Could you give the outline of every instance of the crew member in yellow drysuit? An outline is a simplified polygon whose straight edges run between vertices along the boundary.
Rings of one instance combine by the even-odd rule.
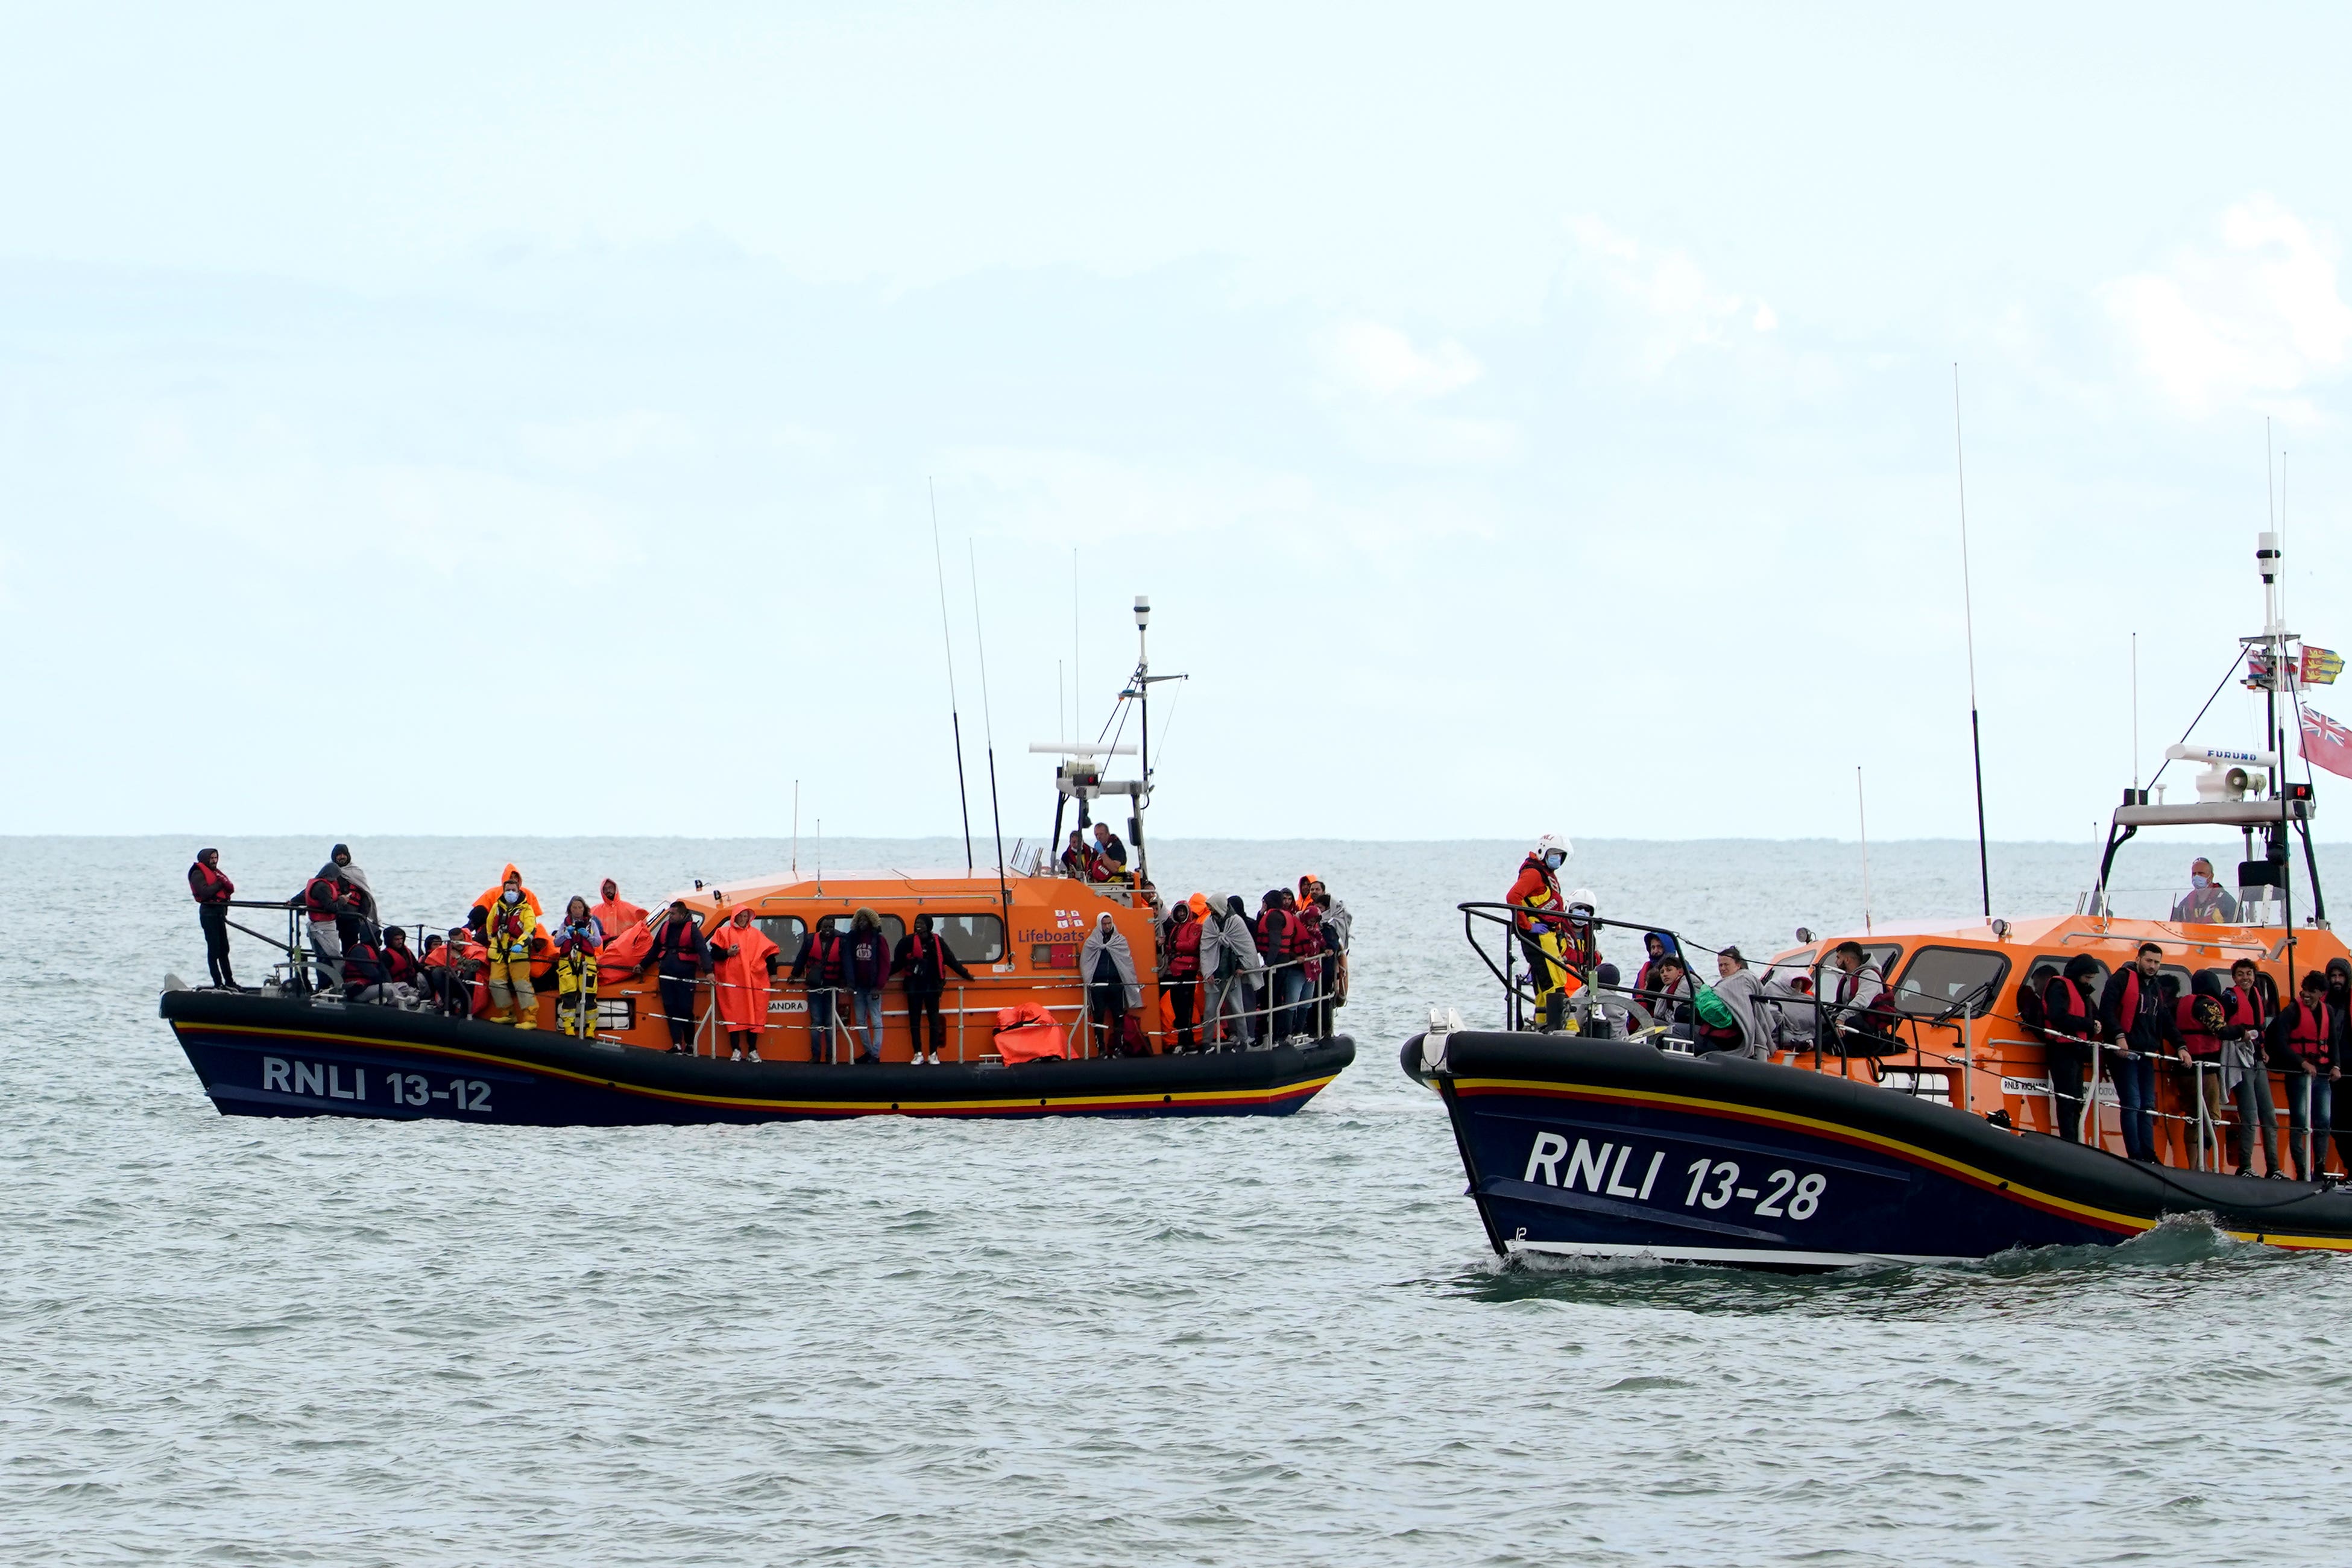
[[[529,1030],[537,1028],[536,996],[530,975],[530,944],[540,916],[532,903],[524,898],[520,875],[510,873],[499,894],[488,908],[485,932],[489,960],[488,977],[491,1007],[489,1022],[513,1022],[519,1029]]]

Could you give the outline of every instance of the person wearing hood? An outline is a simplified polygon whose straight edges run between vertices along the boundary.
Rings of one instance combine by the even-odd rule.
[[[671,1053],[690,1054],[695,1019],[695,1000],[700,974],[709,962],[706,941],[691,911],[681,899],[670,904],[657,930],[648,959],[656,966],[662,1012],[669,1037]]]
[[[730,1039],[730,1061],[760,1063],[759,1040],[767,1022],[770,988],[778,962],[779,946],[755,924],[753,908],[742,904],[708,939],[719,1016]]]
[[[590,908],[590,913],[596,922],[604,941],[611,942],[644,925],[649,916],[647,911],[620,898],[616,882],[609,877],[601,882],[600,901]]]
[[[214,988],[240,991],[232,973],[226,910],[235,893],[235,884],[219,868],[219,851],[209,846],[199,851],[187,873],[192,894],[199,909],[200,928],[205,938],[209,974]]]
[[[2062,973],[2050,976],[2042,990],[2045,1061],[2053,1095],[2056,1134],[2066,1141],[2081,1142],[2085,1072],[2090,1064],[2092,1045],[2102,1034],[2096,988],[2100,970],[2099,961],[2085,953],[2070,957]]]
[[[488,980],[490,1002],[489,1022],[510,1022],[520,1030],[537,1029],[536,991],[530,975],[530,940],[538,930],[540,913],[535,902],[526,897],[520,873],[509,867],[507,881],[484,907],[485,944],[488,957]]]
[[[2189,1110],[2180,1137],[2184,1165],[2199,1169],[2222,1170],[2220,1145],[2222,1110],[2219,1065],[2222,1044],[2221,1036],[2227,1020],[2221,984],[2210,971],[2200,970],[2191,977],[2190,995],[2180,998],[2176,1009],[2176,1023],[2190,1080]]]
[[[850,930],[842,945],[842,966],[852,1005],[851,1028],[860,1040],[856,1062],[881,1064],[884,1041],[882,996],[891,968],[892,949],[876,910],[863,906],[854,915]]]
[[[347,844],[337,843],[331,849],[330,862],[346,887],[337,922],[340,941],[347,946],[380,923],[378,909],[367,875],[355,862]]]
[[[481,894],[474,903],[474,906],[488,910],[499,901],[506,887],[511,883],[520,889],[521,902],[527,904],[535,916],[544,917],[543,908],[535,893],[524,883],[517,866],[509,862],[503,869],[499,882]]]
[[[1125,1054],[1124,1026],[1129,1011],[1141,1006],[1141,992],[1129,941],[1118,929],[1110,913],[1103,912],[1081,946],[1079,971],[1087,988],[1089,1017],[1097,1040],[1097,1053],[1105,1057]]]
[[[1174,1051],[1192,1054],[1198,1047],[1192,1022],[1200,992],[1202,927],[1197,914],[1207,906],[1204,896],[1197,894],[1172,907],[1162,939],[1163,968],[1160,976],[1162,993],[1169,1001]]]
[[[1255,1042],[1255,1032],[1250,1017],[1249,999],[1264,964],[1240,896],[1235,894],[1212,903],[1202,917],[1200,950],[1203,991],[1202,1023],[1204,1034],[1220,1049],[1249,1049]]]
[[[1643,939],[1645,954],[1644,961],[1637,971],[1633,988],[1636,999],[1649,1007],[1646,998],[1658,990],[1655,978],[1658,967],[1662,960],[1670,955],[1678,958],[1682,956],[1676,940],[1670,933],[1660,931],[1645,932]]]

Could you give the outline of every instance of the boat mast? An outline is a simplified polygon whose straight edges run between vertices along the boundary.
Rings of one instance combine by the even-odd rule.
[[[1969,688],[1971,736],[1979,833],[1980,882],[1984,916],[1990,921],[1989,867],[1978,702],[1973,657],[1972,591],[1970,580],[1965,506],[1964,455],[1961,441],[1958,365],[1953,365],[1956,459],[1964,591],[1964,622]]]

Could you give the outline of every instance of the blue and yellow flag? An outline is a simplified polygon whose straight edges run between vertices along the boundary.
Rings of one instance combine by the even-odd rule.
[[[2305,685],[2333,684],[2344,668],[2345,660],[2331,650],[2305,645],[2302,650],[2300,679]]]

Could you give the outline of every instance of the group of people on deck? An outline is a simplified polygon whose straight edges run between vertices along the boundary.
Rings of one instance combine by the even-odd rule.
[[[553,980],[558,1027],[567,1035],[597,1033],[599,973],[655,977],[673,1053],[693,1052],[698,987],[711,984],[713,1016],[733,1061],[757,1062],[778,977],[805,988],[810,1060],[831,1061],[845,1042],[856,1062],[882,1061],[885,988],[902,983],[915,1063],[940,1064],[950,1041],[942,998],[950,977],[970,983],[974,977],[925,913],[893,944],[875,909],[821,919],[789,958],[745,904],[706,926],[681,900],[651,917],[605,878],[598,904],[575,894],[554,921],[513,863],[471,904],[467,922],[411,948],[404,928],[380,926],[374,893],[342,843],[290,901],[308,921],[308,973],[317,991],[340,1000],[427,1009],[527,1030],[539,1027],[541,992]],[[1350,916],[1310,874],[1297,888],[1270,890],[1254,919],[1235,895],[1214,906],[1202,894],[1168,911],[1147,883],[1139,889],[1155,919],[1157,971],[1178,1051],[1238,1049],[1300,1035],[1328,1035],[1330,1009],[1343,988]],[[1136,1015],[1142,991],[1129,943],[1106,913],[1082,944],[1078,963],[1097,1054],[1118,1055],[1146,1048]],[[215,987],[235,989],[226,925],[236,888],[208,847],[188,871]],[[1269,1005],[1253,1009],[1251,995],[1263,987]]]
[[[2352,1116],[2341,1127],[2333,1123],[2333,1088],[2352,1059],[2352,965],[2338,957],[2298,976],[2292,998],[2281,999],[2276,981],[2245,956],[2231,963],[2226,986],[2210,970],[2191,975],[2189,994],[2179,994],[2177,977],[2163,973],[2163,948],[2149,942],[2101,985],[2098,962],[2083,954],[2020,998],[2026,1022],[2044,1041],[2061,1136],[2078,1139],[2095,1044],[2102,1077],[2115,1085],[2120,1126],[2128,1158],[2157,1164],[2156,1107],[2160,1077],[2176,1076],[2190,1111],[2184,1150],[2195,1163],[2221,1168],[2220,1128],[2231,1123],[2231,1169],[2283,1179],[2272,1071],[2283,1076],[2289,1119],[2289,1152],[2296,1180],[2316,1179],[2331,1136],[2347,1169],[2352,1171]],[[2264,1168],[2257,1173],[2253,1155],[2259,1141]]]

